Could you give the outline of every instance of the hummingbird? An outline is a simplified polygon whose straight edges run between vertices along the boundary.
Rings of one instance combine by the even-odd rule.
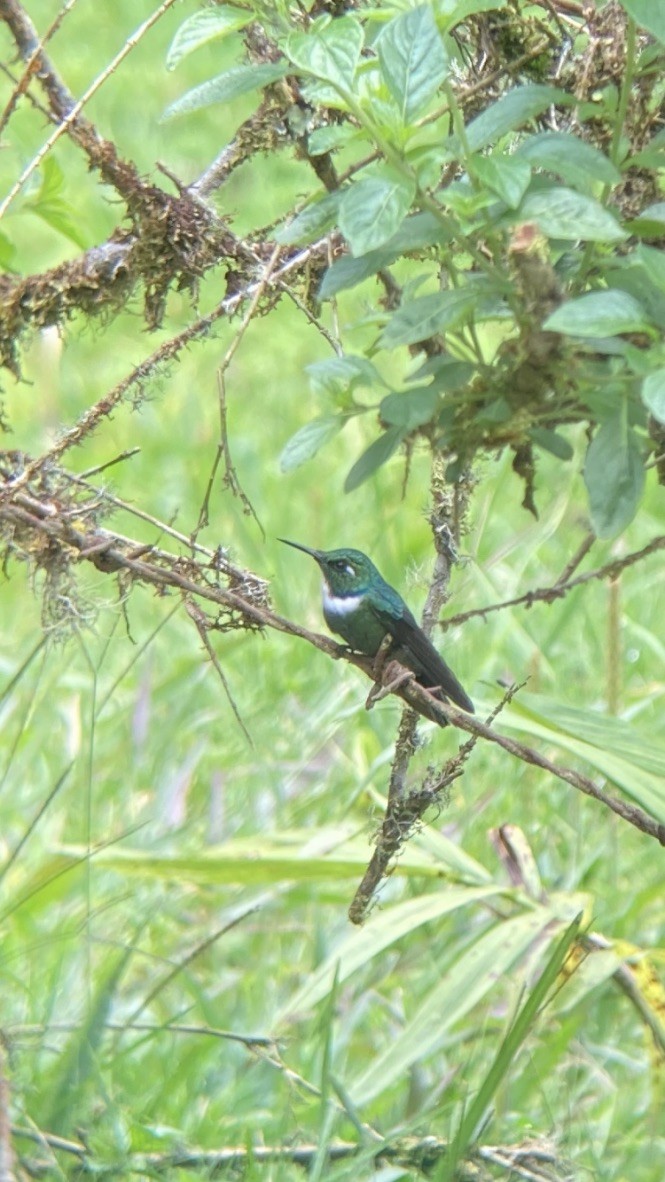
[[[280,537],[280,541],[309,555],[317,562],[323,575],[322,592],[323,614],[330,631],[341,636],[353,650],[373,658],[389,637],[386,656],[397,661],[413,672],[418,684],[441,695],[468,712],[474,713],[473,704],[458,680],[423,631],[399,593],[385,581],[369,557],[355,549],[343,548],[322,552]]]

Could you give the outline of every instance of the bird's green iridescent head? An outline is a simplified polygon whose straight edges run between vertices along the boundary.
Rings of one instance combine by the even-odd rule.
[[[326,552],[317,550],[280,538],[282,542],[308,554],[317,562],[330,591],[333,595],[339,597],[360,595],[370,588],[375,581],[381,580],[381,576],[372,562],[366,555],[356,549],[342,548]]]

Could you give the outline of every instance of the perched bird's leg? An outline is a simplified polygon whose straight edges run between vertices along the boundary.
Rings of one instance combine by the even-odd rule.
[[[386,633],[375,655],[372,670],[372,675],[375,681],[380,685],[382,681],[382,676],[388,655],[393,645],[393,639],[390,633]]]
[[[388,681],[384,684],[375,684],[372,688],[368,696],[366,703],[366,709],[370,710],[376,702],[378,702],[406,684],[415,680],[415,674],[395,661],[388,666],[389,671],[395,671],[395,675]]]

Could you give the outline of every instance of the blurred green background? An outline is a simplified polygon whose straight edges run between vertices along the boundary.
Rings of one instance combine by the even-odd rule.
[[[662,1175],[663,1062],[643,1021],[611,974],[633,949],[643,970],[663,965],[662,852],[658,845],[555,779],[480,743],[448,803],[409,844],[363,934],[352,933],[346,914],[380,817],[400,708],[394,697],[365,712],[366,684],[359,673],[284,635],[211,637],[253,745],[248,745],[178,598],[138,586],[123,605],[114,581],[93,571],[80,571],[81,630],[40,647],[42,579],[11,560],[0,590],[0,802],[2,1015],[16,1124],[80,1137],[121,1174],[129,1151],[354,1138],[353,1117],[385,1133],[451,1136],[555,930],[577,912],[610,943],[604,960],[589,959],[529,1037],[499,1093],[483,1140],[505,1144],[551,1134],[573,1178],[654,1180]],[[253,321],[226,375],[229,435],[236,471],[266,534],[218,481],[202,541],[269,580],[275,609],[316,630],[322,627],[315,565],[275,541],[281,535],[323,549],[347,544],[367,551],[417,613],[424,601],[433,558],[427,522],[429,455],[415,452],[405,492],[403,460],[397,457],[348,497],[341,490],[348,467],[371,438],[369,424],[355,421],[312,462],[284,476],[278,454],[293,432],[327,406],[309,387],[304,367],[331,355],[327,342],[285,298],[270,316]],[[557,603],[504,611],[447,632],[440,647],[483,713],[499,701],[502,682],[529,679],[525,708],[511,711],[512,731],[543,749],[598,776],[615,737],[630,775],[646,777],[662,807],[664,610],[661,563],[657,555],[626,571],[617,588],[618,626],[607,583],[591,582]],[[138,445],[141,452],[101,478],[120,498],[187,534],[195,526],[220,433],[216,373],[239,324],[220,322],[67,459],[77,473]],[[480,464],[448,613],[479,607],[555,581],[589,528],[580,468],[585,439],[573,436],[575,460],[541,464],[537,482],[538,522],[520,507],[522,489],[506,455]],[[163,124],[159,116],[178,95],[239,59],[238,36],[203,48],[168,74],[164,55],[178,26],[197,6],[188,2],[170,9],[94,97],[87,114],[148,177],[169,188],[158,161],[188,184],[201,173],[253,107],[253,96]],[[162,330],[146,335],[138,299],[116,319],[44,333],[26,344],[23,382],[4,379],[5,444],[36,455],[150,352],[197,314],[188,296],[171,294]],[[123,0],[106,7],[79,0],[48,49],[68,86],[78,97],[154,6]],[[313,184],[306,165],[285,153],[244,165],[214,199],[237,233],[282,217]],[[64,175],[63,195],[88,246],[105,241],[124,211],[63,138],[53,152]],[[78,253],[78,246],[34,216],[30,188],[15,200],[3,223],[18,273],[38,272]],[[5,133],[0,165],[3,194],[49,134],[44,119],[23,101]],[[485,936],[535,917],[554,926],[493,975],[489,955],[474,973],[461,962]],[[503,823],[521,827],[538,866],[541,894],[512,887],[487,834]],[[662,497],[650,472],[650,489],[637,519],[617,542],[596,544],[583,570],[641,546],[663,529]],[[355,353],[369,344],[376,289],[371,281],[340,299],[337,314],[344,349]],[[600,730],[577,754],[557,729],[561,705],[592,713]],[[458,739],[424,724],[412,777],[454,754]],[[619,715],[628,730],[611,729],[609,651],[619,642]],[[138,540],[155,541],[156,528],[120,511],[106,524]],[[222,267],[203,281],[197,310],[213,308],[225,291]],[[371,1177],[370,1164],[319,1165],[319,1177]],[[449,1006],[456,975],[480,985],[478,996]],[[59,5],[35,0],[25,6],[42,32]],[[231,1042],[212,1031],[280,1038],[268,1047]],[[301,1177],[294,1165],[272,1165],[270,1178]],[[570,724],[578,742],[590,739],[584,715]],[[2,59],[12,59],[12,43],[1,27]],[[337,991],[331,993],[336,958],[342,967]],[[652,979],[654,1013],[663,999]]]

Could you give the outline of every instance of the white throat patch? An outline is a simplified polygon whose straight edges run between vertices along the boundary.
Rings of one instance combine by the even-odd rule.
[[[327,582],[324,580],[322,587],[322,594],[324,610],[332,615],[347,615],[357,610],[360,606],[364,597],[359,595],[343,596],[335,596],[332,592]]]

